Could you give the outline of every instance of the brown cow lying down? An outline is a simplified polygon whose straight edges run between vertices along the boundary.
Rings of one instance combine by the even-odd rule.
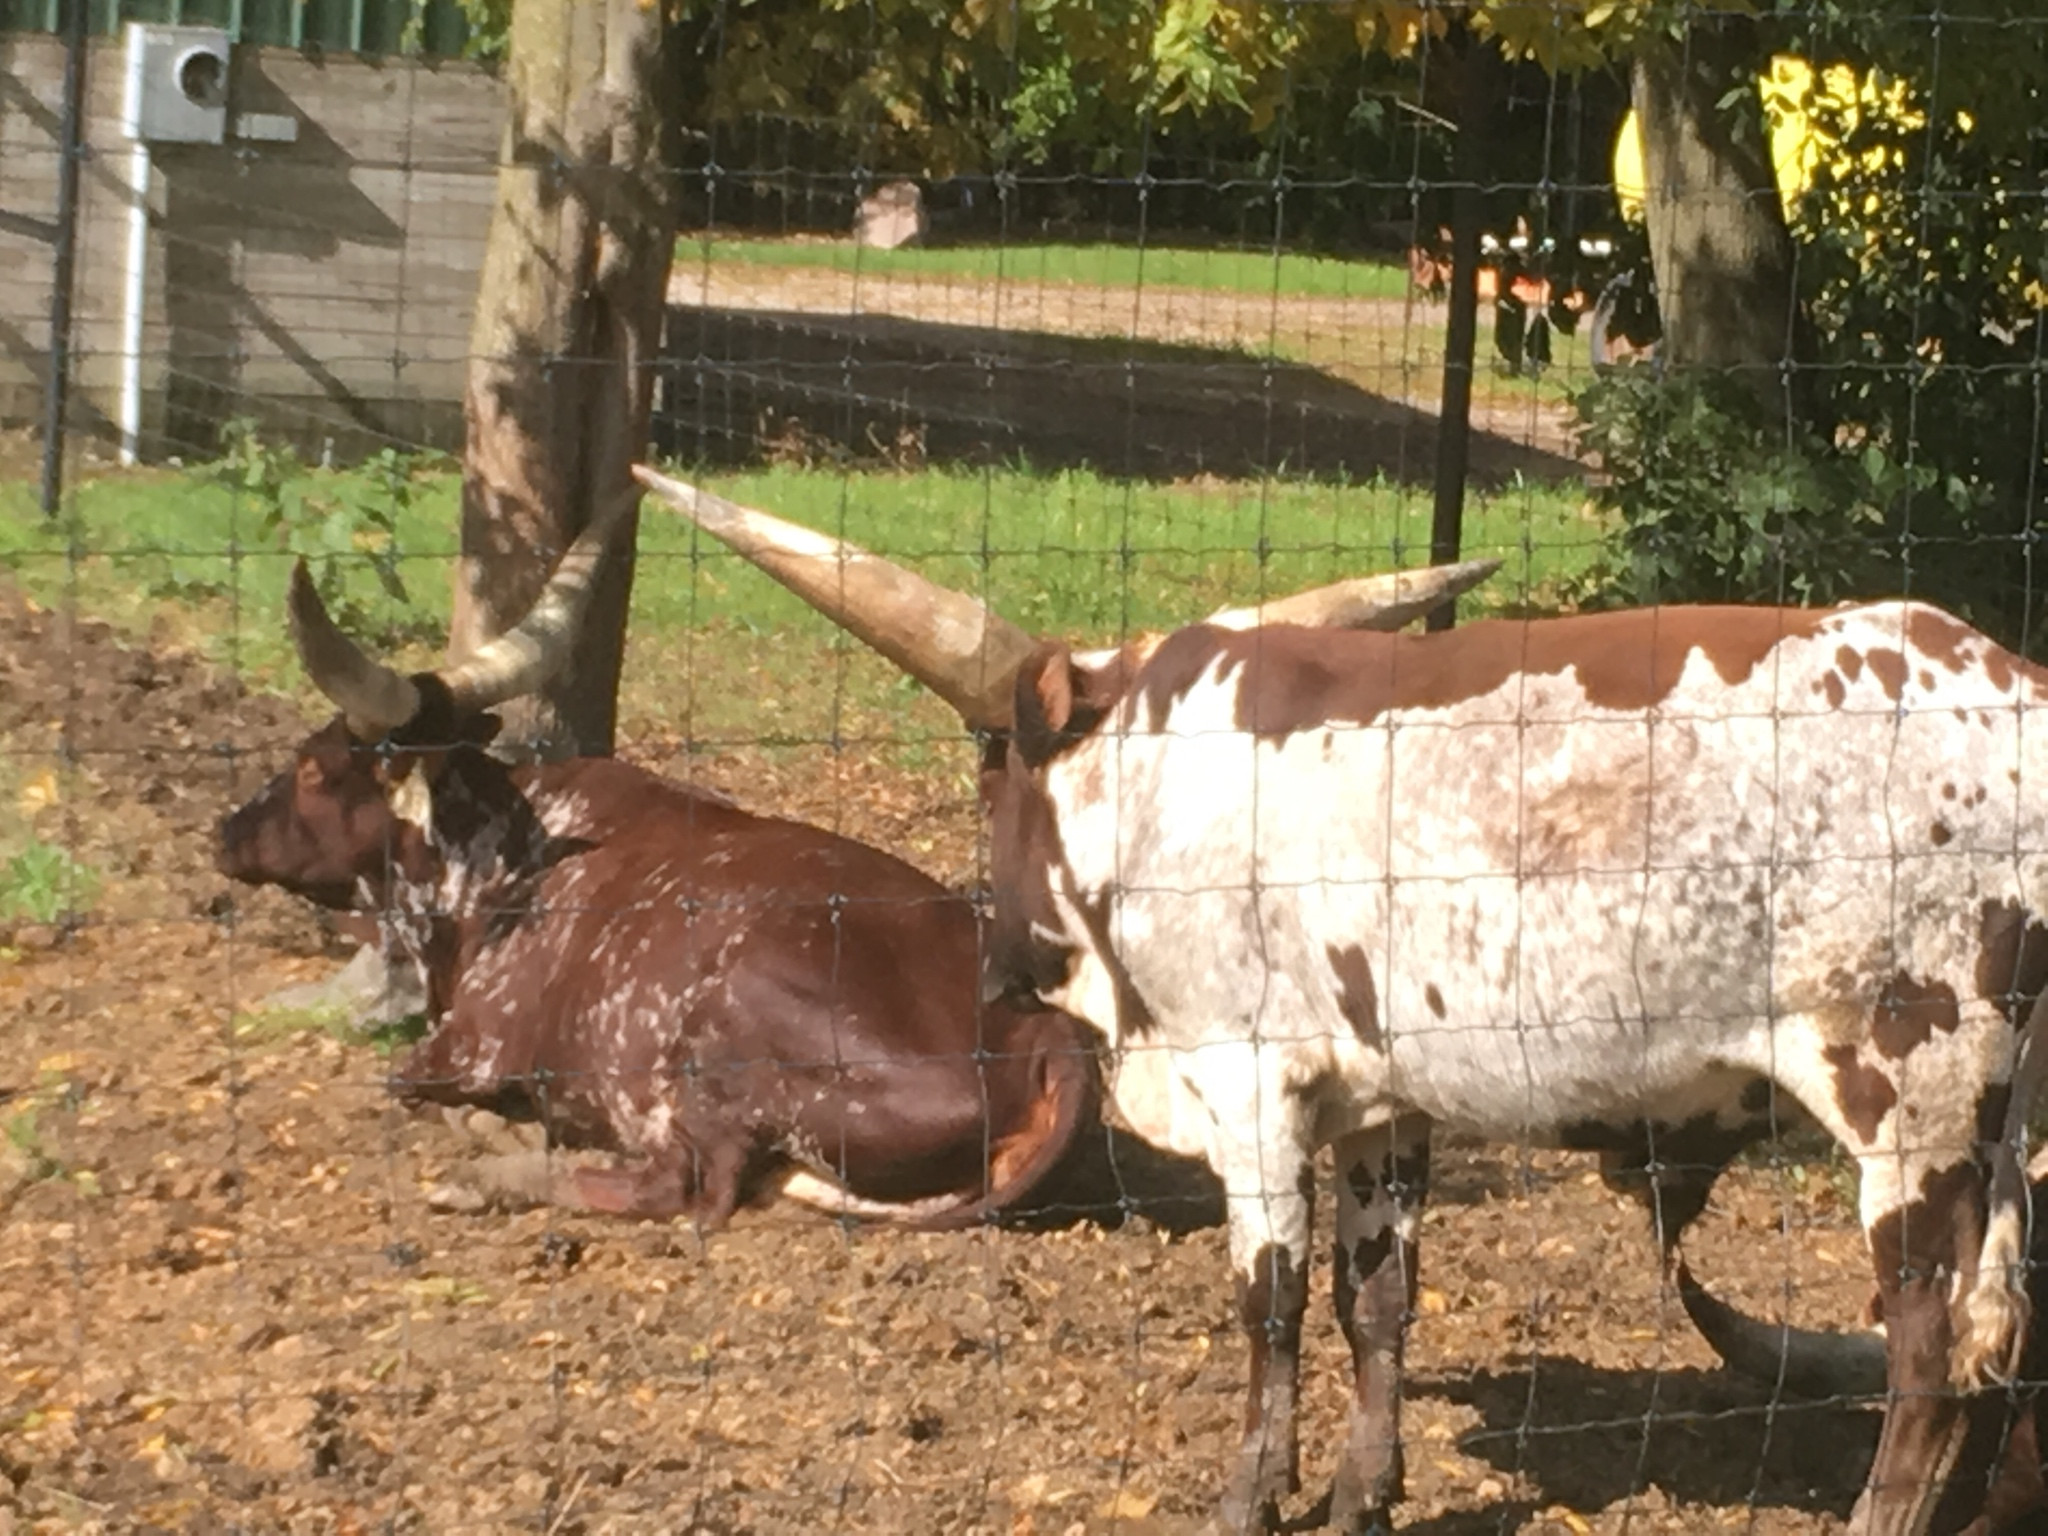
[[[381,912],[426,974],[433,1031],[400,1066],[395,1087],[408,1100],[532,1109],[558,1143],[627,1153],[626,1167],[567,1172],[553,1195],[600,1210],[724,1222],[738,1205],[776,1191],[839,1214],[936,1226],[978,1223],[1035,1188],[1100,1112],[1091,1039],[1063,1013],[979,1002],[977,918],[971,903],[888,854],[808,826],[759,816],[613,759],[583,759],[510,769],[482,750],[498,727],[488,708],[544,682],[574,634],[611,518],[573,546],[523,625],[458,666],[406,679],[370,660],[333,626],[301,564],[289,597],[293,634],[309,674],[342,712],[300,745],[295,764],[221,824],[218,866],[236,881],[278,885],[328,907]]]

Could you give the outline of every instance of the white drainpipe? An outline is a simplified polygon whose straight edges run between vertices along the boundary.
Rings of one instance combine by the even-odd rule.
[[[137,461],[142,416],[142,352],[149,260],[149,209],[153,159],[148,142],[138,136],[144,78],[142,49],[131,45],[126,51],[124,127],[131,137],[128,171],[129,206],[122,297],[118,422],[121,464],[130,466]]]
[[[124,267],[119,409],[120,463],[133,466],[137,458],[142,416],[142,353],[149,256],[149,198],[153,160],[147,142],[138,141],[131,146],[128,177],[131,200]]]

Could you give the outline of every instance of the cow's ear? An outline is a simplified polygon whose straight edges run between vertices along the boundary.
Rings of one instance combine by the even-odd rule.
[[[1014,739],[1028,766],[1036,767],[1051,758],[1063,743],[1073,711],[1075,695],[1072,656],[1067,647],[1054,641],[1038,647],[1025,661],[1016,678],[1014,702]]]
[[[1120,698],[1124,681],[1123,657],[1119,656],[1108,668],[1084,668],[1076,663],[1070,650],[1060,643],[1047,643],[1027,659],[1018,676],[1014,706],[1015,741],[1028,766],[1037,767],[1094,729]]]
[[[446,753],[438,751],[399,751],[380,757],[376,771],[392,814],[423,829],[432,827],[432,787],[445,760]]]

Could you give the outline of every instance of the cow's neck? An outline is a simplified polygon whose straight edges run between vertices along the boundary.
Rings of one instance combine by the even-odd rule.
[[[451,993],[461,970],[478,948],[515,926],[534,900],[536,884],[547,865],[548,832],[513,771],[476,749],[459,748],[449,754],[431,788],[431,815],[424,829],[410,824],[391,861],[390,883],[377,906],[389,936],[425,968],[430,992],[442,999]]]

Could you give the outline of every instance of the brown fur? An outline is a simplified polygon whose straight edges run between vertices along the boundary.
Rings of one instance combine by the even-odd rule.
[[[776,1169],[801,1161],[866,1201],[917,1203],[921,1225],[981,1221],[1036,1187],[1098,1113],[1092,1037],[1063,1013],[978,1003],[979,926],[971,903],[885,853],[802,824],[761,817],[610,758],[510,770],[468,744],[430,758],[368,749],[337,722],[307,740],[294,766],[223,823],[219,865],[233,879],[280,885],[327,905],[385,907],[408,885],[416,896],[459,867],[473,897],[415,922],[411,942],[429,974],[434,1029],[397,1070],[394,1087],[409,1100],[522,1109],[546,1120],[558,1141],[627,1153],[629,1167],[580,1173],[568,1195],[598,1209],[649,1215],[689,1213],[714,1226],[767,1189]],[[409,772],[432,773],[432,835],[393,814],[387,789]],[[554,806],[561,835],[543,823]]]

